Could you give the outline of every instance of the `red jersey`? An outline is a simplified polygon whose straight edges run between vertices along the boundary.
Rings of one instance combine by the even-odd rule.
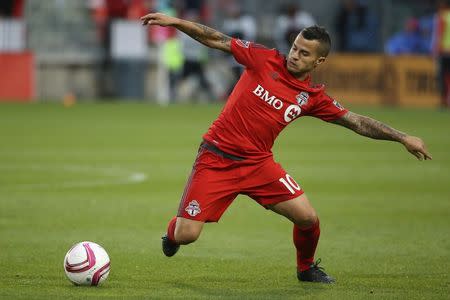
[[[203,137],[207,141],[215,145],[223,151],[233,155],[251,159],[262,159],[272,156],[271,149],[277,136],[292,121],[303,116],[313,116],[326,121],[331,121],[339,118],[347,112],[339,103],[331,98],[325,93],[323,85],[317,86],[311,86],[310,76],[304,81],[300,81],[288,72],[286,65],[286,58],[274,49],[268,49],[260,45],[237,39],[232,39],[231,46],[231,51],[236,60],[241,64],[245,66],[245,70],[236,85],[221,113]]]

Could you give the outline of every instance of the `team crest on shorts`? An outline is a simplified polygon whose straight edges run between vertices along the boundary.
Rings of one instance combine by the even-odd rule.
[[[300,106],[307,104],[307,103],[309,99],[309,93],[303,91],[303,92],[299,93],[301,94],[296,95],[296,99],[298,103],[299,107]]]
[[[185,210],[190,216],[194,217],[200,213],[201,211],[199,203],[195,200],[192,200],[185,209]]]
[[[245,40],[237,39],[236,42],[238,45],[244,48],[249,48],[250,44],[250,42]]]

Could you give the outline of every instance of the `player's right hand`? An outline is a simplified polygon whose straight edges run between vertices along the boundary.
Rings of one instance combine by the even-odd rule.
[[[166,26],[170,26],[175,24],[177,19],[177,18],[172,17],[161,13],[151,13],[139,18],[142,20],[142,24],[145,25],[157,25],[165,27]]]

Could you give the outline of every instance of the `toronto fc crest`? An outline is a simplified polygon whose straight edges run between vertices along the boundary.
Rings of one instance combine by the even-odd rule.
[[[192,200],[185,209],[185,210],[190,216],[194,217],[200,213],[201,211],[199,203],[195,200]]]
[[[307,103],[309,99],[309,95],[308,93],[303,91],[303,92],[299,93],[301,94],[296,95],[296,99],[298,103],[299,107],[300,106],[307,104]]]
[[[244,48],[249,48],[250,44],[250,42],[245,40],[237,39],[236,42],[238,45]]]

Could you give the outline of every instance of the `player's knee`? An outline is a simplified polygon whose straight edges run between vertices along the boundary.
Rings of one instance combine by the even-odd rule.
[[[318,217],[316,213],[315,212],[315,211],[309,215],[307,221],[308,219],[307,223],[308,222],[310,226],[312,226],[317,223],[318,223]]]
[[[318,222],[318,217],[315,211],[313,209],[312,211],[302,214],[302,216],[296,220],[296,225],[297,225],[302,228],[308,228],[312,226]]]

